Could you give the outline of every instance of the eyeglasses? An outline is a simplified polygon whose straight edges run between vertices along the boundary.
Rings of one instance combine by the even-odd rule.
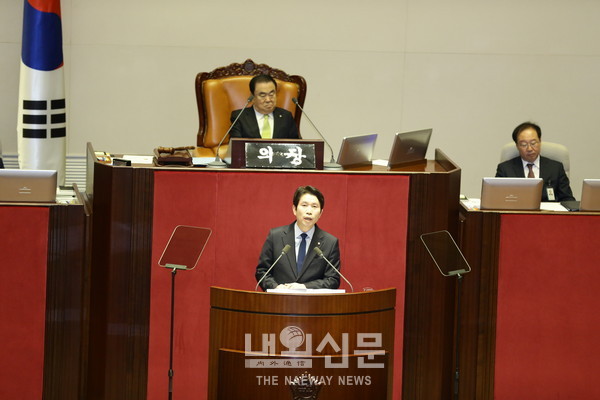
[[[266,93],[262,92],[257,95],[258,98],[262,99],[266,99],[268,97],[272,98],[276,96],[276,92],[274,91],[270,91],[272,92]]]
[[[519,147],[524,149],[530,147],[535,148],[541,143],[537,141],[532,141],[530,142],[522,142],[518,143],[518,145]]]

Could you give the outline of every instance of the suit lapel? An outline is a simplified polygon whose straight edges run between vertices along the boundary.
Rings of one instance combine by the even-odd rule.
[[[255,112],[253,107],[249,107],[244,113],[240,119],[244,121],[238,121],[244,123],[248,129],[247,130],[251,137],[252,138],[261,138],[259,127]]]
[[[545,182],[549,181],[551,177],[551,171],[549,171],[549,168],[545,159],[545,158],[540,156],[540,176],[544,181]]]
[[[273,112],[274,119],[273,134],[273,138],[279,138],[281,137],[280,133],[281,123],[283,117],[280,109],[276,108],[275,108]]]
[[[288,266],[291,270],[292,275],[298,277],[297,270],[296,258],[295,249],[295,245],[294,224],[290,224],[283,232],[281,237],[283,246],[287,245],[291,245],[291,248],[284,257],[286,258]]]
[[[524,170],[522,161],[520,157],[517,157],[514,159],[513,166],[515,174],[516,177],[520,177],[525,178]]]

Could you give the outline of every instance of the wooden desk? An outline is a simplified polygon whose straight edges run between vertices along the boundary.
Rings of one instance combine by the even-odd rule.
[[[289,385],[284,382],[307,371],[314,376],[332,377],[322,394],[331,398],[345,398],[349,395],[362,398],[392,399],[393,365],[384,368],[388,358],[393,359],[394,347],[395,290],[391,289],[341,294],[282,294],[242,291],[212,287],[211,292],[209,391],[209,399],[242,398],[249,392],[262,399],[276,399],[287,398],[290,394]],[[285,357],[282,353],[291,350],[280,342],[280,335],[291,332],[303,341],[296,349],[309,354]],[[276,335],[268,353],[258,353],[264,350],[264,335]],[[277,384],[266,385],[257,380],[265,376],[270,377],[279,376]],[[342,378],[352,376],[359,381],[369,381],[368,385],[347,384]],[[359,356],[360,351],[384,352],[369,362],[367,355]],[[289,368],[270,368],[275,360],[290,362]],[[338,368],[323,366],[326,357],[333,358]],[[248,368],[248,362],[263,363],[264,359],[267,363],[254,368]],[[307,360],[312,363],[311,367],[298,365],[297,360]],[[237,385],[231,385],[231,376],[236,376]],[[358,335],[369,334],[369,339],[361,340]],[[239,354],[238,358],[222,354]],[[382,368],[373,367],[374,363],[381,364]],[[223,357],[231,359],[228,363]],[[247,339],[251,347],[247,348]]]
[[[176,305],[176,330],[174,396],[205,398],[208,386],[208,350],[209,286],[219,286],[242,290],[254,289],[254,270],[262,244],[269,228],[293,222],[291,198],[297,186],[311,184],[325,192],[326,204],[319,226],[340,238],[343,271],[359,291],[364,287],[397,289],[394,372],[394,398],[437,398],[451,390],[454,287],[440,277],[419,239],[421,233],[444,229],[457,233],[460,169],[438,149],[435,161],[425,162],[406,171],[374,168],[356,171],[216,170],[185,168],[117,167],[94,163],[92,184],[94,231],[92,278],[93,282],[90,379],[90,398],[160,399],[167,394],[169,293],[170,287],[169,271],[157,266],[157,261],[174,227],[181,223],[211,228],[213,233],[198,267],[193,271],[178,274]]]
[[[85,251],[88,238],[87,232],[89,215],[83,205],[33,204],[0,203],[0,228],[2,232],[0,251],[2,274],[0,281],[0,354],[0,398],[33,400],[44,399],[80,399],[84,397],[87,359],[87,335],[89,288],[89,257]]]
[[[597,333],[600,328],[600,296],[600,251],[600,214],[538,212],[534,213],[483,212],[461,210],[461,247],[473,270],[463,280],[463,308],[461,344],[461,399],[534,399],[564,398],[583,399],[600,398],[600,387],[597,383],[597,372],[600,368],[600,348],[597,343]]]

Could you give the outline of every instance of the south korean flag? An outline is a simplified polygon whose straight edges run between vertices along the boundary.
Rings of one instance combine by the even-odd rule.
[[[19,163],[21,169],[43,169],[58,170],[58,184],[64,184],[65,174],[67,121],[63,66],[62,35],[62,27],[60,7],[60,0],[25,0],[20,78],[18,117],[17,123]]]

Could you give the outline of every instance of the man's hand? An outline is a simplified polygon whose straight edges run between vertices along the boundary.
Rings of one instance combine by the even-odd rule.
[[[295,282],[291,282],[293,283],[280,284],[275,288],[277,289],[307,289],[305,285]]]
[[[289,289],[306,289],[306,286],[303,284],[295,282],[289,284]]]

